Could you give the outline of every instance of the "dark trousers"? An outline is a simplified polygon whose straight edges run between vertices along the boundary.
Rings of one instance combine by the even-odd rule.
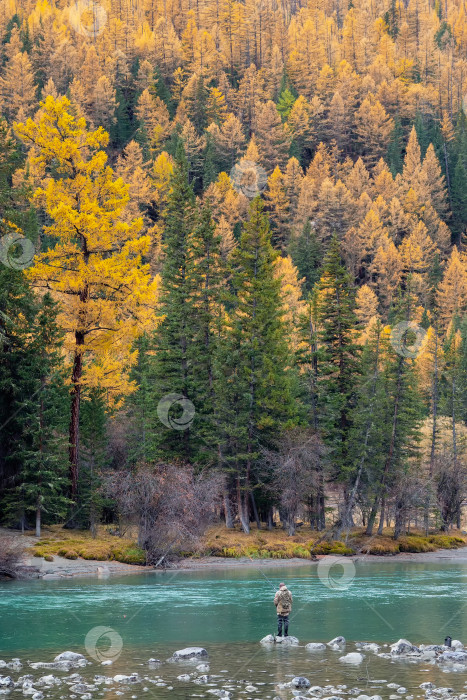
[[[278,636],[282,637],[282,627],[284,624],[284,636],[287,637],[288,635],[289,616],[288,615],[278,615]]]

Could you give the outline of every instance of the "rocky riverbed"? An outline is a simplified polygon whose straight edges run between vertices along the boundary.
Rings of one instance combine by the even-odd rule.
[[[118,696],[133,699],[149,696],[160,698],[243,698],[277,700],[298,700],[302,699],[335,700],[467,700],[467,651],[461,641],[453,640],[451,647],[437,644],[415,644],[403,638],[388,646],[365,641],[348,643],[341,635],[327,642],[301,642],[296,637],[280,638],[268,635],[252,646],[237,664],[224,654],[224,659],[217,652],[212,659],[209,648],[195,647],[168,651],[168,657],[133,660],[134,667],[125,671],[118,655],[92,648],[87,655],[66,650],[47,661],[22,660],[18,658],[0,661],[0,696],[13,700],[22,696],[38,700],[93,699]],[[419,682],[424,672],[431,679]]]

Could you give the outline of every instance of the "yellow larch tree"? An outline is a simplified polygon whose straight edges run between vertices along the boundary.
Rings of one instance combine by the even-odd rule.
[[[282,123],[279,112],[277,111],[276,106],[271,100],[263,104],[257,105],[254,126],[255,135],[258,147],[260,162],[267,171],[271,173],[277,165],[280,167],[285,165],[287,158],[290,142],[290,138]]]
[[[34,76],[30,60],[26,52],[19,52],[10,59],[5,67],[3,75],[0,79],[0,99],[2,111],[5,116],[11,120],[18,119],[22,120],[31,115],[36,102],[36,86],[34,83]]]
[[[439,310],[440,321],[445,329],[455,315],[461,316],[467,309],[467,261],[465,257],[460,254],[456,246],[452,250],[451,256],[444,273],[443,278],[438,288],[437,299],[437,303]]]
[[[374,287],[378,289],[379,297],[383,306],[386,310],[390,308],[396,291],[402,279],[402,263],[400,255],[393,241],[389,241],[385,247],[381,246],[377,251],[371,268],[371,272],[375,277]]]
[[[108,136],[102,128],[88,131],[84,119],[73,116],[67,97],[56,99],[50,96],[42,104],[37,119],[16,124],[16,133],[25,143],[33,147],[32,159],[45,173],[43,185],[34,192],[34,200],[45,212],[50,222],[45,228],[44,233],[56,242],[54,246],[36,256],[34,265],[26,271],[32,283],[51,292],[61,303],[60,323],[66,334],[65,344],[70,362],[71,415],[70,420],[70,478],[72,499],[77,498],[79,463],[79,432],[80,402],[84,388],[97,387],[106,391],[107,396],[115,401],[135,389],[127,374],[137,357],[131,346],[139,333],[154,324],[157,283],[141,260],[149,248],[149,237],[140,235],[142,219],[126,222],[124,216],[129,198],[127,185],[113,173],[102,148],[108,144]]]
[[[276,279],[280,279],[281,286],[280,288],[282,305],[284,313],[283,320],[286,324],[288,328],[288,332],[287,336],[292,352],[296,351],[299,345],[301,339],[301,335],[299,331],[300,319],[306,311],[307,304],[303,297],[302,288],[305,280],[299,278],[299,273],[290,256],[279,256],[274,260],[274,275]]]
[[[283,249],[287,248],[289,229],[287,224],[289,217],[289,208],[290,204],[287,197],[285,186],[285,179],[280,169],[277,165],[273,172],[268,179],[268,184],[264,194],[267,205],[267,209],[269,218],[272,223],[272,239],[275,245]]]
[[[364,284],[357,290],[356,297],[356,305],[355,312],[360,326],[363,330],[368,325],[372,319],[378,316],[378,306],[379,304],[377,296],[373,290],[368,285]]]
[[[384,108],[378,100],[365,98],[355,114],[355,129],[364,151],[363,157],[369,166],[374,166],[382,156],[386,153],[389,142],[394,126],[394,120],[389,116]]]

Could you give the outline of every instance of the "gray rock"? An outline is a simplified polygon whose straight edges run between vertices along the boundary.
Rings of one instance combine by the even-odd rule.
[[[431,682],[425,682],[419,685],[420,688],[426,690],[431,690],[435,688],[435,684]]]
[[[459,663],[463,664],[467,663],[467,651],[446,651],[439,656],[437,660],[440,663]]]
[[[198,664],[200,665],[196,666],[196,670],[201,673],[208,673],[210,669],[209,665],[207,664]]]
[[[15,685],[11,677],[9,676],[0,676],[0,688],[13,688]]]
[[[420,649],[407,640],[401,639],[394,644],[390,646],[392,656],[399,656],[411,654],[416,654],[420,653]]]
[[[198,647],[188,647],[180,650],[175,651],[172,657],[173,660],[186,660],[193,659],[204,658],[208,656],[208,652],[204,648]]]
[[[379,645],[375,643],[363,642],[356,642],[356,645],[355,643],[356,648],[363,651],[367,651],[376,653],[380,650],[380,646]]]
[[[188,674],[182,674],[177,677],[177,680],[183,682],[187,682],[191,680],[191,676]]]
[[[118,674],[112,678],[116,682],[128,684],[131,683],[137,683],[141,680],[137,673],[134,673],[130,675]]]
[[[364,657],[361,653],[357,652],[353,652],[355,653],[349,653],[344,656],[340,657],[339,659],[342,663],[355,664],[359,664],[363,662]]]
[[[336,649],[341,649],[346,646],[346,641],[344,637],[342,636],[338,636],[327,643],[327,647],[328,646],[333,649],[338,650]]]
[[[260,643],[267,646],[271,645],[280,644],[287,646],[299,646],[299,641],[296,637],[292,636],[284,637],[276,637],[271,634],[260,640]]]
[[[291,682],[291,686],[298,689],[299,688],[309,688],[311,687],[311,683],[306,677],[302,677],[298,676],[299,677],[294,677]]]
[[[71,685],[69,689],[71,691],[80,695],[87,693],[92,690],[97,690],[97,686],[89,685],[85,683],[76,683],[78,684]]]
[[[452,640],[451,644],[451,648],[457,651],[458,650],[462,650],[464,649],[464,645],[458,640]]]
[[[193,682],[197,684],[204,684],[208,682],[209,682],[210,679],[208,675],[202,675],[196,678],[195,678]]]
[[[81,660],[85,660],[85,657],[81,654],[69,651],[65,651],[60,654],[54,658],[54,662],[68,661],[73,663],[77,662]]]
[[[326,645],[323,643],[308,643],[305,647],[308,651],[312,651],[313,652],[318,651],[322,651],[326,649]]]

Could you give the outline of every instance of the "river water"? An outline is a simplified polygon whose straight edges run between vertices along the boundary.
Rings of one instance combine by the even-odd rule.
[[[138,672],[143,682],[129,686],[108,683],[92,693],[92,697],[113,697],[116,691],[129,698],[148,696],[178,698],[215,697],[207,691],[228,685],[233,698],[292,698],[292,689],[279,690],[277,684],[289,681],[293,675],[305,675],[313,685],[340,684],[386,698],[396,691],[387,688],[387,683],[400,682],[415,697],[425,697],[418,686],[426,680],[461,692],[467,680],[465,672],[444,671],[434,664],[382,659],[369,652],[360,666],[348,666],[339,660],[343,653],[330,650],[312,654],[303,647],[308,642],[326,642],[340,634],[347,639],[346,653],[355,651],[356,641],[373,641],[384,645],[405,638],[416,644],[442,643],[447,635],[467,643],[467,566],[455,563],[434,563],[368,562],[363,560],[326,571],[311,563],[293,567],[248,569],[222,571],[162,572],[117,577],[51,581],[9,582],[0,584],[0,659],[20,658],[24,666],[20,672],[0,668],[14,679],[29,672],[36,677],[50,673],[65,677],[64,671],[31,671],[26,662],[51,661],[59,652],[70,650],[94,657],[92,666],[77,670],[89,683],[97,672],[110,678],[119,673]],[[295,597],[289,632],[300,639],[300,648],[262,647],[258,640],[275,630],[276,620],[272,589],[283,579]],[[205,647],[209,654],[211,686],[176,680],[178,675],[193,672],[196,666],[165,663],[175,650],[192,645]],[[70,698],[67,685],[43,691],[46,698]],[[158,658],[164,663],[149,668],[148,658]],[[99,660],[110,658],[113,666],[101,666]],[[244,690],[249,683],[255,685],[256,691]]]

